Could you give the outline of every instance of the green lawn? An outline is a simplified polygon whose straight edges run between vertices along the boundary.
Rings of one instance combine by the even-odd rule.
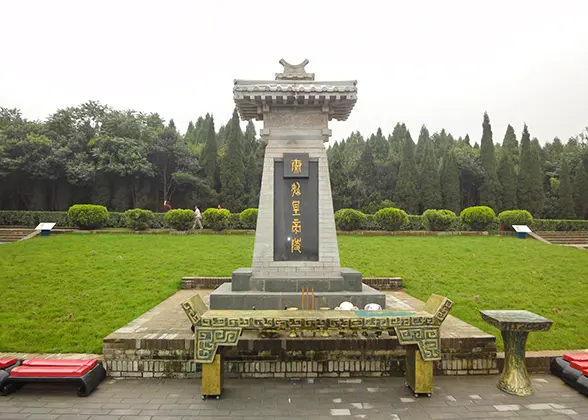
[[[102,340],[107,334],[124,325],[175,292],[179,288],[181,276],[193,275],[228,276],[234,268],[250,266],[254,237],[238,235],[95,235],[61,234],[0,246],[0,351],[47,352],[100,352]],[[480,321],[478,309],[528,309],[553,319],[555,324],[551,332],[530,334],[529,349],[567,349],[588,348],[588,252],[507,237],[386,237],[342,236],[339,240],[342,265],[362,271],[365,276],[402,276],[409,293],[425,301],[432,292],[448,296],[457,303],[451,313],[493,334],[498,332]]]

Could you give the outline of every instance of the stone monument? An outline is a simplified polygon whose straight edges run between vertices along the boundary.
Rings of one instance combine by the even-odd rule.
[[[266,81],[246,80],[235,80],[233,93],[240,116],[243,120],[264,120],[264,126],[260,133],[267,143],[265,153],[252,268],[240,268],[232,273],[232,282],[223,284],[210,295],[210,309],[283,309],[287,307],[300,307],[303,290],[312,291],[314,308],[327,307],[333,309],[343,301],[349,301],[360,308],[369,303],[376,303],[385,308],[385,295],[362,283],[361,272],[341,267],[339,256],[326,150],[324,144],[332,134],[327,123],[332,119],[345,121],[354,107],[357,97],[357,81],[314,81],[314,74],[305,71],[308,60],[294,66],[282,59],[283,72],[275,74],[275,80]]]

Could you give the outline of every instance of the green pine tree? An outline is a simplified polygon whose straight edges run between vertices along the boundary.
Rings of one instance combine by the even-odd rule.
[[[440,171],[440,178],[442,202],[442,207],[458,214],[461,210],[460,205],[461,194],[460,187],[460,174],[454,149],[450,149],[444,156]]]
[[[463,141],[464,141],[464,144],[468,146],[471,146],[471,142],[470,139],[469,134],[466,134],[466,135]]]
[[[261,178],[261,161],[258,159],[259,143],[256,137],[256,131],[255,126],[252,121],[249,121],[245,131],[244,140],[244,156],[245,178],[246,206],[249,207],[258,207]]]
[[[483,122],[483,131],[480,149],[480,155],[485,174],[484,178],[484,182],[480,190],[480,204],[488,206],[494,209],[500,208],[500,185],[497,178],[496,171],[496,163],[492,131],[489,118],[487,113],[484,113]]]
[[[440,188],[439,173],[434,151],[434,147],[430,138],[428,138],[423,145],[424,151],[423,159],[419,168],[418,186],[419,196],[419,211],[422,212],[428,209],[438,209],[441,205],[441,195]]]
[[[516,209],[517,201],[517,178],[515,168],[508,149],[504,146],[501,151],[497,172],[498,179],[501,187],[502,192],[501,203],[502,205],[501,210],[509,210]]]
[[[519,143],[516,137],[516,134],[513,127],[509,124],[507,127],[503,141],[502,146],[507,149],[509,157],[510,157],[516,169],[518,165],[519,149]]]
[[[361,184],[361,192],[364,197],[371,195],[376,189],[377,168],[374,159],[374,154],[372,148],[372,142],[368,141],[363,147],[362,153],[358,162],[357,171],[358,178]]]
[[[209,116],[206,124],[207,132],[201,158],[201,165],[204,170],[208,184],[218,192],[220,188],[219,169],[217,144],[215,131],[214,120],[213,116]]]
[[[415,155],[416,163],[419,167],[422,163],[425,155],[426,148],[427,150],[427,145],[430,141],[430,135],[428,130],[424,124],[420,131],[419,136],[416,147],[416,151]]]
[[[576,168],[574,182],[574,198],[576,214],[582,219],[588,219],[588,165],[582,160],[580,160]]]
[[[417,178],[416,170],[417,168],[414,156],[414,143],[408,130],[406,130],[406,135],[403,141],[403,154],[400,166],[395,190],[394,199],[396,205],[410,214],[415,214],[418,210],[419,198],[417,194],[416,178]]]
[[[533,214],[537,214],[542,207],[543,203],[543,189],[539,153],[536,148],[531,143],[527,125],[525,124],[521,138],[520,157],[520,165],[518,177],[517,196],[518,208],[527,210]]]
[[[227,139],[227,151],[221,163],[220,177],[221,183],[221,194],[223,201],[223,207],[229,209],[232,213],[240,212],[244,209],[245,189],[245,171],[243,155],[243,139],[238,112],[235,108],[229,127]]]
[[[374,159],[378,162],[383,162],[387,159],[389,152],[389,144],[386,138],[383,136],[381,128],[378,128],[375,136],[370,138],[372,144],[372,148]]]
[[[559,192],[559,198],[558,202],[559,208],[559,218],[564,219],[574,219],[576,216],[574,208],[574,204],[572,190],[572,186],[570,178],[570,168],[567,160],[565,157],[562,159],[559,178],[560,183]]]
[[[184,140],[186,144],[192,144],[193,142],[193,136],[195,127],[192,121],[190,121],[188,125],[187,130],[184,136]]]

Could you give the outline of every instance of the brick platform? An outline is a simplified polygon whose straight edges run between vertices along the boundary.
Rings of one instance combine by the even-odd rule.
[[[306,377],[399,376],[403,375],[405,350],[394,337],[383,334],[381,338],[345,337],[332,336],[328,338],[307,336],[293,339],[285,337],[262,339],[255,334],[242,337],[237,348],[226,348],[226,364],[229,376],[246,377]],[[194,294],[195,290],[182,290],[143,315],[105,338],[104,343],[104,359],[109,375],[115,377],[168,377],[179,378],[199,376],[200,365],[193,362],[194,343],[189,321],[179,304]],[[447,375],[487,374],[498,373],[495,337],[449,315],[441,327],[442,360],[435,365],[436,374]],[[386,292],[386,308],[403,310],[422,309],[424,303],[402,292]],[[207,302],[210,291],[199,290]]]

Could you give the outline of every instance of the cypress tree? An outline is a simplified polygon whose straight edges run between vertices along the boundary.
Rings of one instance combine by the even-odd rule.
[[[363,147],[362,153],[359,160],[359,164],[357,168],[357,172],[363,191],[363,195],[367,197],[368,196],[375,191],[377,178],[377,168],[374,159],[374,155],[372,149],[372,142],[368,140]]]
[[[420,213],[428,209],[438,209],[441,205],[441,199],[439,175],[433,144],[430,138],[425,140],[423,145],[424,151],[423,159],[419,168],[419,183],[418,187],[420,204],[419,207]]]
[[[470,139],[469,134],[466,134],[466,135],[463,141],[465,145],[470,146],[471,146],[471,142]]]
[[[588,218],[588,167],[584,161],[580,160],[577,166],[576,173],[574,180],[574,197],[576,214],[577,214],[579,218],[586,219]]]
[[[516,209],[517,201],[517,178],[513,161],[509,151],[506,147],[502,147],[497,172],[498,179],[501,187],[502,192],[501,203],[502,205],[501,210],[509,210]]]
[[[518,164],[519,148],[519,144],[513,127],[509,124],[507,127],[503,141],[502,146],[507,149],[509,157],[510,157],[516,167]]]
[[[483,122],[483,131],[480,148],[480,155],[483,167],[485,172],[484,181],[480,191],[480,201],[481,205],[486,205],[494,209],[500,208],[500,186],[496,174],[496,164],[493,141],[490,121],[487,113],[484,113]]]
[[[570,169],[566,158],[562,158],[559,180],[560,182],[558,206],[559,204],[559,217],[562,219],[574,219],[576,216],[574,209],[574,204],[572,192],[572,187],[570,177]]]
[[[543,191],[539,152],[536,147],[531,144],[529,132],[526,123],[521,137],[520,160],[520,165],[518,178],[517,199],[519,208],[527,210],[533,214],[537,214],[542,207],[543,203]]]
[[[460,184],[460,174],[454,149],[450,149],[444,156],[440,171],[440,179],[442,202],[443,209],[447,209],[459,214],[460,210],[460,201],[461,197]]]
[[[403,209],[410,214],[415,214],[418,209],[418,199],[416,183],[416,164],[414,156],[414,143],[407,129],[405,138],[403,140],[403,153],[396,185],[394,199],[395,203],[398,207]]]
[[[220,174],[221,184],[221,193],[223,200],[223,206],[233,212],[239,212],[244,209],[245,189],[244,191],[245,177],[245,171],[243,155],[243,143],[239,117],[235,108],[230,124],[227,139],[227,152],[222,161]]]
[[[530,138],[527,126],[525,123],[521,139],[520,148],[520,165],[518,177],[517,200],[518,204],[521,209],[529,210],[533,207],[531,195],[532,188],[531,171],[532,162]]]
[[[208,184],[218,192],[220,188],[219,172],[218,155],[218,151],[215,131],[214,120],[212,116],[210,116],[207,125],[206,123],[207,133],[201,157],[201,165],[204,170]]]
[[[244,156],[245,178],[245,190],[247,198],[247,207],[257,207],[259,199],[259,194],[261,178],[261,169],[257,159],[258,145],[256,137],[256,130],[252,121],[249,121],[245,131],[244,142]]]
[[[533,196],[535,207],[535,212],[538,213],[542,210],[545,202],[543,167],[542,150],[538,139],[534,138],[531,142],[531,149],[533,162],[532,173]]]
[[[420,131],[418,141],[416,147],[416,153],[415,155],[416,159],[416,163],[419,167],[422,164],[427,146],[430,141],[430,135],[428,130],[424,124]]]
[[[381,128],[378,128],[376,133],[372,140],[372,150],[374,158],[377,162],[383,162],[387,159],[389,152],[389,144],[386,138],[383,136]]]
[[[185,143],[190,144],[194,143],[193,142],[193,138],[192,138],[194,131],[194,125],[192,121],[190,121],[188,125],[187,130],[185,134],[184,139]]]

